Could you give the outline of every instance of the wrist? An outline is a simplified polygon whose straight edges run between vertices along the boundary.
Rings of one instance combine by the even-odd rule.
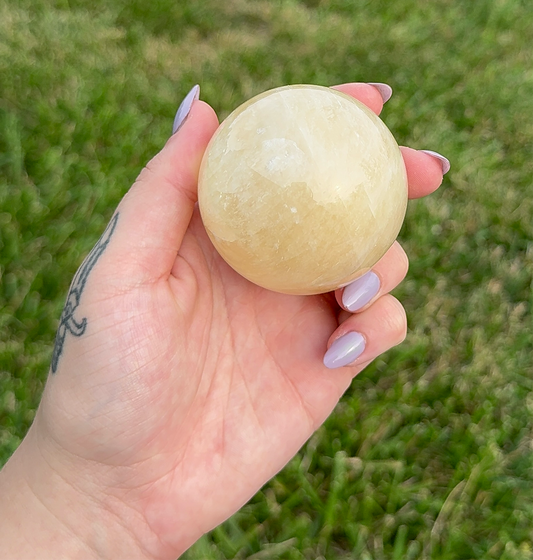
[[[143,549],[136,535],[131,532],[131,528],[136,526],[135,512],[131,511],[102,491],[83,471],[74,473],[53,464],[54,460],[38,440],[37,429],[33,426],[24,441],[0,473],[0,494],[2,498],[0,510],[0,558],[33,558],[41,560],[60,558],[83,558],[84,560],[110,558],[118,560],[125,558],[129,560],[152,558],[148,551]]]

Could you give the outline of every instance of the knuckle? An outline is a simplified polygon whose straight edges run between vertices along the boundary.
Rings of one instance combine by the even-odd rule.
[[[405,251],[399,242],[396,241],[395,244],[396,254],[398,265],[399,276],[402,280],[407,275],[409,267],[409,259]]]
[[[407,254],[401,245],[400,244],[401,255],[402,259],[403,275],[404,278],[407,274],[409,269],[409,259]]]
[[[405,310],[400,302],[392,296],[387,296],[387,303],[385,311],[385,321],[387,328],[398,345],[404,340],[407,334],[407,318]]]

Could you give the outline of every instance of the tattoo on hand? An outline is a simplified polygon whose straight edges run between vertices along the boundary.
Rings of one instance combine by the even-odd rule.
[[[56,334],[51,366],[52,373],[56,373],[59,361],[62,354],[67,332],[77,337],[81,336],[85,333],[87,325],[87,318],[85,317],[79,321],[73,316],[80,303],[81,296],[85,287],[88,276],[107,246],[115,229],[120,214],[116,213],[111,220],[100,238],[78,270],[70,287],[66,303],[60,318],[58,330]]]

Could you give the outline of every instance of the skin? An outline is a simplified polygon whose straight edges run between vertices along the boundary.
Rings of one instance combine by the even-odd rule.
[[[117,209],[114,228],[103,250],[92,254],[90,270],[66,318],[79,324],[86,318],[86,328],[63,327],[65,335],[54,372],[49,376],[36,418],[25,440],[0,473],[0,494],[4,495],[0,519],[0,557],[49,558],[136,558],[175,559],[205,533],[230,516],[287,463],[329,415],[354,377],[371,361],[406,337],[406,315],[400,303],[388,293],[406,276],[408,260],[400,245],[396,243],[374,268],[381,281],[380,293],[358,313],[351,314],[341,308],[341,292],[311,297],[288,296],[266,291],[244,280],[223,262],[210,244],[195,206],[198,170],[203,152],[219,123],[213,109],[197,100],[184,124],[142,172]],[[434,157],[403,147],[411,197],[421,197],[435,190],[442,182],[442,167]],[[349,366],[331,371],[321,363],[325,350],[336,338],[352,330],[363,334],[367,343],[363,354]],[[361,100],[379,115],[383,101],[377,89],[367,84],[347,84],[335,87]]]

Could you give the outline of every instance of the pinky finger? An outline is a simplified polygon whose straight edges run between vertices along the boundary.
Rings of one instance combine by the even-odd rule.
[[[363,369],[364,365],[391,348],[401,343],[405,338],[407,330],[407,322],[404,308],[398,300],[392,296],[387,294],[376,301],[373,305],[363,312],[353,315],[345,320],[331,336],[324,358],[324,365],[331,369],[348,366],[353,368],[353,376]]]

